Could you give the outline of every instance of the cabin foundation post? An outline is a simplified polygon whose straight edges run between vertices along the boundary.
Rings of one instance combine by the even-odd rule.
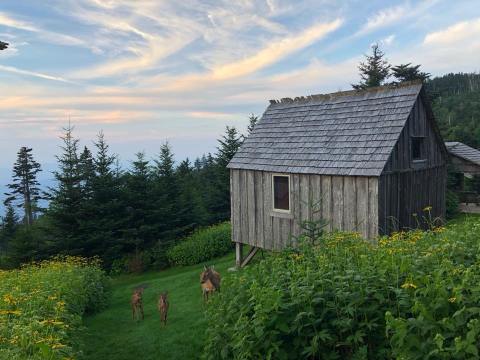
[[[236,267],[240,268],[243,260],[243,244],[238,242],[236,242],[235,245],[236,263]]]

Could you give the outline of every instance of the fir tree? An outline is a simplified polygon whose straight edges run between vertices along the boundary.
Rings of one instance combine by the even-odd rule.
[[[7,254],[9,250],[9,246],[13,239],[18,228],[18,222],[19,220],[14,208],[11,203],[7,201],[5,204],[6,208],[6,212],[2,219],[0,238],[0,250]]]
[[[411,63],[406,64],[402,64],[395,66],[391,68],[392,74],[399,83],[409,81],[420,80],[424,82],[429,79],[430,75],[429,73],[422,72],[419,70],[421,65],[412,66]]]
[[[165,142],[160,149],[160,153],[154,161],[154,176],[156,199],[157,203],[154,217],[158,217],[158,231],[160,240],[170,241],[174,237],[177,230],[178,220],[178,208],[177,204],[178,196],[178,188],[174,171],[174,156],[168,142]]]
[[[10,192],[6,194],[7,196],[7,202],[17,202],[18,207],[23,208],[24,216],[23,222],[28,227],[32,225],[37,207],[38,202],[41,198],[39,184],[37,180],[37,175],[41,170],[40,164],[35,161],[33,157],[31,148],[21,147],[17,155],[17,159],[13,167],[12,183],[8,185]]]
[[[384,60],[384,54],[379,47],[378,44],[372,45],[372,55],[365,55],[367,61],[361,62],[358,67],[360,74],[361,80],[359,84],[352,84],[352,87],[357,90],[359,90],[383,85],[386,80],[389,76],[390,72],[390,66],[386,60]]]
[[[79,241],[81,233],[79,223],[80,216],[78,212],[82,207],[83,203],[82,184],[82,179],[78,154],[78,139],[73,137],[73,127],[69,125],[68,127],[64,128],[64,135],[61,137],[63,144],[61,148],[63,152],[60,156],[57,156],[58,170],[54,172],[54,177],[56,181],[56,187],[50,189],[49,196],[50,202],[47,214],[51,220],[56,238],[55,245],[56,252],[63,252],[69,254],[78,254],[82,253],[82,245]]]
[[[7,49],[9,44],[4,42],[0,41],[0,50],[4,50]]]
[[[102,257],[107,267],[110,266],[111,262],[122,254],[123,250],[123,243],[120,241],[123,228],[125,216],[125,208],[121,200],[121,186],[120,171],[117,167],[117,156],[110,154],[109,147],[105,139],[103,132],[100,132],[94,145],[96,150],[93,160],[95,171],[92,181],[92,197],[88,201],[88,207],[90,210],[90,217],[83,222],[82,228],[87,229],[89,235],[86,240],[85,249],[85,255],[90,256],[98,255]]]
[[[254,128],[258,121],[258,116],[256,116],[252,113],[249,118],[249,124],[247,128],[247,135],[250,135],[252,132]]]
[[[184,234],[188,232],[197,226],[205,224],[206,216],[200,192],[201,187],[197,186],[194,169],[191,165],[188,157],[186,160],[182,161],[176,170],[176,176],[179,189],[178,210],[179,208],[178,214],[179,226]]]
[[[216,173],[215,180],[211,185],[212,195],[210,199],[209,210],[214,216],[213,221],[216,222],[226,220],[230,218],[230,173],[227,167],[228,164],[238,150],[242,143],[242,138],[238,133],[235,127],[228,127],[227,125],[225,134],[218,140],[219,144],[217,148],[217,152],[215,161],[216,165]]]
[[[134,250],[142,250],[147,247],[152,246],[155,238],[155,229],[148,214],[153,211],[154,197],[152,193],[152,179],[149,162],[142,151],[136,154],[136,159],[132,163],[132,170],[126,174],[126,184],[124,193],[126,205],[126,225],[123,236],[126,246],[126,251],[131,252]]]

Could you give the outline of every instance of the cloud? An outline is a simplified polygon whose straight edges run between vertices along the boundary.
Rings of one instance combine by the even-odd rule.
[[[18,74],[24,75],[31,76],[43,79],[56,81],[68,83],[72,83],[72,82],[68,80],[61,77],[55,76],[50,75],[42,73],[26,70],[20,69],[15,67],[0,65],[0,71],[3,71]]]
[[[49,43],[57,44],[67,46],[79,46],[87,48],[92,49],[92,51],[97,51],[96,48],[91,46],[88,42],[77,37],[72,36],[56,32],[45,30],[34,25],[28,22],[23,21],[16,19],[10,15],[4,13],[0,13],[0,25],[10,27],[29,32],[36,34],[39,39]]]
[[[395,39],[395,35],[393,34],[390,35],[380,41],[381,44],[387,46],[391,45],[394,41]]]
[[[423,14],[438,2],[440,0],[426,0],[416,3],[416,6],[412,6],[409,1],[399,5],[383,9],[377,12],[368,18],[366,22],[353,36],[361,36],[380,30],[380,29],[401,23],[405,24],[408,21]]]
[[[39,30],[38,28],[31,24],[30,23],[19,20],[16,19],[5,13],[1,12],[0,13],[0,25],[15,28],[22,30],[33,32],[38,32]]]
[[[284,58],[289,55],[306,47],[321,39],[329,33],[339,28],[342,22],[341,18],[331,22],[322,24],[317,24],[308,28],[298,35],[287,37],[274,42],[270,44],[252,56],[246,58],[233,63],[220,66],[212,70],[213,79],[226,79],[236,77],[244,76],[255,72]]]
[[[446,72],[465,72],[480,71],[480,65],[478,61],[480,57],[480,18],[476,18],[468,21],[462,21],[444,28],[433,31],[425,35],[423,41],[417,45],[391,53],[388,57],[395,63],[404,63],[409,62],[422,64],[423,70],[435,75],[439,75]],[[459,56],[459,49],[461,49],[461,56]]]
[[[478,41],[480,34],[480,18],[478,18],[473,20],[460,22],[449,27],[443,30],[441,30],[427,34],[424,39],[424,45],[458,45],[458,43],[467,40],[473,40],[474,43]]]
[[[386,26],[389,26],[395,23],[404,18],[407,13],[408,7],[404,5],[397,6],[381,10],[369,18],[366,23],[357,33],[357,35],[363,35],[377,30]]]

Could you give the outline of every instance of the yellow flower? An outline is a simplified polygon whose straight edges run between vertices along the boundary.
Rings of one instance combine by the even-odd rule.
[[[423,211],[426,212],[431,211],[432,210],[432,206],[428,206],[424,208]]]
[[[406,289],[411,288],[415,289],[418,287],[413,283],[409,282],[405,282],[402,286],[401,284],[401,288]]]
[[[456,301],[456,297],[452,297],[447,300],[451,303],[454,303]]]
[[[8,304],[16,304],[16,300],[15,299],[12,295],[8,294],[5,294],[3,297],[3,301]]]

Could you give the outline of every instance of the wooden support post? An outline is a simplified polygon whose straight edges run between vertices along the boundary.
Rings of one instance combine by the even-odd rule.
[[[235,244],[236,261],[236,265],[237,267],[241,267],[243,259],[243,245],[244,244],[237,242]]]
[[[253,258],[258,251],[260,249],[257,247],[252,247],[250,251],[243,261],[242,260],[241,267],[242,267],[246,266]]]

